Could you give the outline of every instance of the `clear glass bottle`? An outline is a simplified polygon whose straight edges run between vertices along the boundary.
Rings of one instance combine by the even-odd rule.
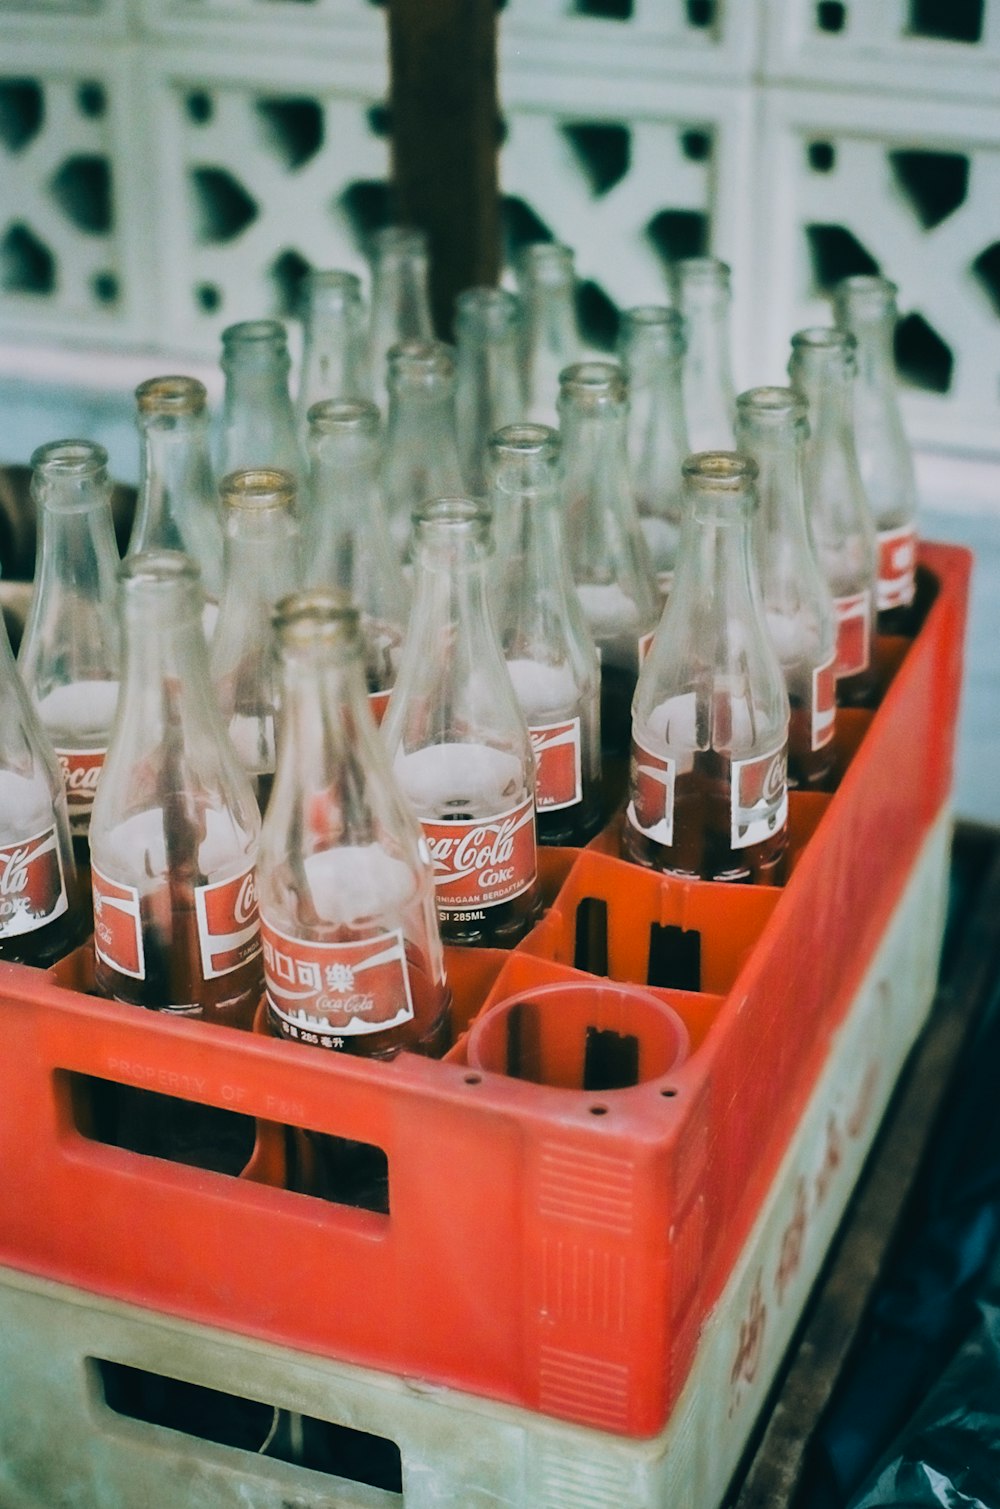
[[[427,236],[422,230],[403,226],[387,226],[374,233],[369,244],[371,276],[370,368],[373,394],[381,413],[386,414],[389,399],[388,354],[393,347],[404,342],[432,342],[435,338],[429,298],[429,253]]]
[[[125,658],[121,695],[91,824],[97,991],[132,1005],[249,1029],[263,983],[254,874],[261,820],[251,786],[226,732],[209,677],[201,619],[202,591],[195,563],[179,552],[151,551],[126,558],[120,569]]]
[[[218,618],[210,649],[210,675],[229,736],[253,786],[262,813],[267,809],[276,762],[275,721],[280,682],[274,654],[271,617],[275,604],[299,586],[301,578],[295,480],[289,473],[277,470],[245,469],[229,474],[220,484],[225,524],[225,574]]]
[[[900,412],[893,342],[898,317],[896,303],[897,286],[887,278],[873,275],[857,275],[841,280],[835,291],[834,304],[838,323],[853,334],[857,342],[857,374],[854,392],[854,435],[861,475],[876,527],[879,559],[877,596],[878,628],[883,633],[912,633],[917,543],[917,495],[913,459]]]
[[[524,313],[522,366],[525,401],[524,419],[554,427],[558,425],[558,402],[560,374],[567,367],[582,360],[585,354],[584,343],[578,327],[575,302],[576,280],[573,251],[567,246],[552,241],[524,245],[516,261],[516,276]]]
[[[535,758],[535,787],[538,840],[543,844],[584,845],[601,824],[600,664],[567,563],[559,494],[559,437],[545,426],[513,425],[495,432],[490,442],[491,499],[494,511],[502,585],[497,594],[500,635],[510,677],[529,727]]]
[[[689,443],[693,452],[729,448],[733,445],[735,392],[732,370],[730,325],[730,267],[718,258],[704,256],[681,259],[675,266],[676,300],[685,324],[686,344],[683,373],[686,427]]]
[[[389,406],[383,473],[383,486],[391,537],[403,560],[409,560],[413,511],[430,498],[461,493],[461,468],[458,454],[455,411],[455,368],[453,348],[443,343],[407,341],[391,349],[388,358]]]
[[[785,877],[788,809],[786,770],[789,706],[782,670],[768,632],[752,552],[751,534],[756,466],[752,459],[731,451],[691,455],[683,465],[687,502],[675,577],[661,627],[642,671],[635,694],[630,798],[623,828],[623,849],[633,862],[677,875],[719,881],[781,884]]]
[[[332,398],[363,399],[370,397],[371,379],[368,369],[368,321],[359,278],[350,272],[338,270],[311,270],[303,281],[301,312],[303,327],[303,353],[296,408],[300,433],[306,433],[308,410],[319,401]]]
[[[80,942],[86,925],[71,842],[66,796],[60,764],[17,671],[4,622],[0,614],[0,960],[46,967],[65,955]]]
[[[522,419],[525,408],[520,367],[520,303],[514,295],[500,288],[480,287],[464,290],[456,300],[457,377],[456,410],[458,440],[465,487],[475,496],[485,496],[488,488],[487,448],[490,436],[498,429]]]
[[[85,865],[88,858],[87,838],[94,799],[105,756],[119,692],[120,638],[116,608],[118,555],[114,532],[106,451],[89,441],[67,440],[44,445],[32,455],[32,493],[38,518],[39,542],[34,592],[19,652],[19,670],[62,766],[77,864]]]
[[[268,1013],[271,1031],[287,1039],[371,1057],[389,1058],[402,1049],[439,1055],[447,1047],[449,998],[435,907],[434,875],[421,829],[392,772],[389,756],[366,707],[364,652],[358,613],[344,593],[316,589],[286,598],[275,613],[283,685],[278,764],[274,788],[261,839],[259,886]]]
[[[198,563],[206,596],[211,604],[217,604],[222,580],[222,518],[211,466],[205,386],[188,376],[165,376],[147,380],[136,389],[137,420],[141,441],[140,472],[136,511],[127,551],[128,555],[155,548],[185,551]]]
[[[303,466],[289,386],[290,361],[285,326],[277,320],[261,319],[233,324],[223,331],[221,365],[226,378],[217,471],[220,477],[236,470],[250,468],[278,468],[299,476]]]
[[[624,310],[621,315],[618,352],[629,381],[630,409],[628,427],[631,482],[643,530],[662,595],[669,593],[680,534],[682,502],[682,463],[691,449],[687,440],[683,395],[684,323],[678,311],[665,306],[647,305]]]
[[[872,706],[877,698],[877,676],[873,657],[876,607],[877,549],[874,524],[862,483],[854,443],[852,411],[855,339],[848,333],[829,327],[813,327],[793,335],[789,372],[793,385],[808,403],[809,436],[804,447],[804,485],[808,523],[817,558],[833,595],[837,624],[836,693],[839,705]]]
[[[435,868],[438,913],[444,942],[492,947],[511,947],[530,929],[540,908],[536,868],[534,762],[529,732],[504,659],[490,605],[493,547],[490,509],[481,501],[446,497],[425,503],[415,513],[415,600],[398,681],[382,728],[399,782],[421,822]]]
[[[622,368],[611,362],[586,362],[565,369],[560,378],[559,412],[562,436],[564,527],[571,571],[589,627],[601,657],[601,736],[604,755],[627,755],[630,738],[630,705],[640,666],[655,633],[662,603],[630,484],[627,449],[628,387]]]
[[[834,765],[836,618],[830,588],[819,566],[809,536],[802,479],[802,452],[807,432],[805,400],[790,388],[760,387],[738,396],[736,434],[740,450],[754,459],[758,469],[757,492],[758,504],[754,534],[755,556],[767,624],[784,673],[790,704],[788,779],[790,788],[823,789],[829,782]]]

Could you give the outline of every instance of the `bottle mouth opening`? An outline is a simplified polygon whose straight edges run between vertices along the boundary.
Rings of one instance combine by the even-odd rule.
[[[253,345],[285,343],[287,338],[285,327],[280,321],[268,319],[260,319],[240,322],[229,326],[222,331],[222,341],[225,348],[237,344],[249,344]]]
[[[466,289],[456,296],[456,311],[462,323],[472,325],[481,324],[493,331],[505,331],[515,324],[520,312],[520,302],[514,294],[502,288],[483,286]]]
[[[755,481],[758,475],[758,468],[754,460],[741,452],[731,451],[696,452],[685,459],[682,466],[682,473],[688,484],[701,494],[743,494]]]
[[[806,400],[792,388],[777,386],[762,386],[742,392],[736,399],[738,413],[748,418],[766,420],[804,419],[807,412]]]
[[[428,238],[425,232],[416,227],[402,226],[386,226],[372,233],[369,239],[369,246],[372,254],[384,260],[390,257],[406,258],[411,257],[427,258],[428,252]]]
[[[271,614],[272,624],[281,643],[284,647],[305,649],[315,646],[341,646],[346,649],[356,647],[360,642],[360,612],[348,592],[330,588],[315,588],[290,594],[278,601]]]
[[[220,481],[219,490],[225,508],[243,509],[255,512],[289,510],[296,500],[296,481],[290,473],[277,469],[241,469],[228,474]]]
[[[554,241],[526,243],[521,249],[517,258],[517,265],[520,272],[534,281],[560,283],[575,276],[575,259],[573,250],[566,244]]]
[[[399,343],[390,348],[387,354],[389,382],[427,382],[454,376],[455,366],[449,347],[443,343],[412,340]]]
[[[731,280],[731,266],[723,260],[709,256],[696,256],[681,259],[674,265],[675,276],[678,284],[683,290],[707,288],[716,288],[728,291]]]
[[[560,444],[558,431],[542,424],[518,423],[503,427],[490,437],[489,450],[497,456],[514,455],[521,457],[543,456],[548,455],[555,456],[559,454]]]
[[[360,298],[361,289],[360,278],[355,274],[341,269],[320,270],[312,269],[304,278],[303,287],[307,296],[339,294],[346,300]]]
[[[161,413],[173,415],[197,414],[203,412],[206,406],[207,392],[204,384],[193,378],[180,375],[171,375],[146,380],[135,389],[135,396],[140,414]]]
[[[201,574],[197,563],[183,552],[163,549],[153,549],[125,557],[118,567],[118,578],[124,588],[130,589],[137,586],[170,590],[180,586],[199,586]]]
[[[846,353],[853,352],[857,342],[851,333],[835,326],[818,326],[807,328],[794,333],[791,339],[792,352],[831,352]]]
[[[376,405],[369,400],[338,398],[319,400],[307,410],[307,421],[310,431],[325,434],[345,431],[371,433],[377,432],[381,416]]]
[[[47,443],[37,448],[31,456],[30,465],[34,469],[68,478],[82,478],[95,475],[107,468],[108,456],[105,448],[91,441],[75,439],[69,439]]]
[[[835,298],[843,302],[849,302],[853,305],[855,301],[873,305],[884,305],[894,301],[898,293],[898,286],[889,279],[879,274],[855,274],[841,280],[835,290]]]
[[[414,509],[411,517],[415,528],[427,533],[453,535],[458,532],[486,533],[492,522],[492,511],[488,503],[482,499],[456,496],[431,499],[420,504]]]
[[[568,396],[615,402],[624,402],[628,395],[627,379],[623,369],[617,363],[596,361],[575,364],[563,369],[559,375],[560,396]]]

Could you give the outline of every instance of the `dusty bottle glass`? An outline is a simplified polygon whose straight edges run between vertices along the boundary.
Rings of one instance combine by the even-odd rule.
[[[681,315],[670,307],[649,305],[624,310],[621,317],[618,351],[629,380],[629,450],[631,485],[661,594],[668,595],[680,536],[682,500],[682,464],[690,450],[685,425],[683,389],[684,330]]]
[[[287,471],[243,469],[227,475],[220,484],[225,530],[225,574],[218,618],[210,649],[210,675],[229,736],[253,787],[262,814],[268,805],[275,767],[275,718],[279,687],[278,670],[273,651],[271,616],[276,603],[300,585],[299,531],[294,478]]]
[[[456,414],[459,449],[465,487],[476,496],[485,496],[488,489],[487,448],[490,436],[497,430],[523,418],[524,402],[520,365],[520,306],[516,296],[500,288],[483,287],[464,290],[456,301],[457,376],[456,393]]]
[[[415,513],[415,599],[397,684],[382,728],[397,777],[423,827],[434,865],[438,913],[444,942],[495,947],[512,947],[532,925],[541,907],[537,879],[533,754],[528,728],[507,669],[490,605],[493,546],[488,505],[480,501],[449,497],[426,502]]]
[[[525,403],[523,418],[555,427],[558,423],[559,374],[568,366],[581,361],[584,355],[584,343],[578,327],[575,302],[576,281],[573,250],[559,243],[539,242],[523,246],[516,262],[516,276],[523,309],[522,346],[522,366]]]
[[[130,1004],[249,1029],[261,988],[260,944],[254,872],[261,821],[251,786],[226,732],[210,681],[201,618],[201,588],[195,563],[179,552],[151,551],[126,558],[120,569],[125,658],[121,695],[91,825],[97,987],[100,993]]]
[[[686,347],[683,369],[683,382],[686,428],[690,446],[694,452],[731,447],[733,443],[735,392],[732,370],[730,325],[730,267],[718,258],[704,256],[681,259],[675,266],[676,298],[685,325]]]
[[[432,342],[435,337],[429,299],[429,261],[428,238],[422,230],[404,226],[387,226],[376,232],[368,243],[371,272],[371,302],[369,352],[372,392],[382,415],[387,411],[389,389],[387,360],[390,350],[398,344],[411,341]]]
[[[561,520],[558,434],[547,427],[523,424],[504,427],[490,441],[491,499],[494,511],[501,586],[497,595],[500,635],[508,670],[529,728],[535,757],[535,788],[538,841],[544,844],[584,845],[601,823],[600,664],[568,567]]]
[[[760,387],[738,396],[736,432],[739,449],[753,458],[758,470],[754,550],[768,629],[784,673],[790,704],[788,779],[790,788],[821,789],[829,782],[834,764],[836,619],[830,588],[817,562],[808,531],[802,480],[802,451],[807,431],[805,399],[789,388]]]
[[[303,464],[289,386],[290,361],[285,326],[277,320],[265,319],[236,323],[223,331],[222,369],[226,378],[217,473],[221,477],[240,468],[278,468],[299,476]]]
[[[858,275],[843,279],[836,288],[834,302],[838,323],[853,334],[857,342],[857,373],[854,391],[854,435],[861,476],[876,526],[878,549],[877,609],[879,630],[884,633],[911,633],[917,549],[917,495],[912,453],[903,425],[899,402],[893,343],[897,320],[896,285],[882,276]]]
[[[32,455],[32,492],[38,517],[39,544],[34,593],[19,652],[19,670],[62,766],[77,864],[85,864],[91,812],[107,746],[119,691],[120,639],[116,608],[118,556],[112,517],[106,451],[89,441],[67,440],[43,446]]]
[[[673,874],[718,881],[782,884],[785,877],[788,805],[786,770],[789,706],[782,670],[769,635],[752,552],[751,532],[756,466],[752,459],[731,451],[694,454],[684,463],[686,505],[675,579],[658,635],[642,669],[635,696],[630,794],[623,831],[624,854],[636,863]]]
[[[877,676],[873,657],[876,607],[877,549],[874,524],[860,475],[854,441],[852,411],[855,339],[849,333],[829,327],[813,327],[794,334],[789,372],[793,385],[808,403],[809,436],[805,443],[803,472],[807,518],[817,558],[832,592],[837,622],[836,695],[839,705],[872,706],[877,698]]]
[[[393,773],[387,751],[366,706],[364,649],[358,613],[344,593],[314,589],[284,599],[274,614],[283,685],[278,764],[273,794],[263,828],[258,868],[268,1017],[271,1031],[290,1040],[372,1057],[389,1058],[403,1048],[437,1055],[447,1047],[449,998],[435,906],[434,876],[421,829]]]
[[[388,356],[389,409],[382,478],[391,537],[402,559],[410,559],[413,510],[430,498],[461,492],[461,468],[458,454],[455,411],[455,366],[453,348],[443,343],[409,341],[392,348]]]
[[[67,803],[60,764],[16,669],[5,624],[0,614],[0,960],[46,967],[65,955],[81,941],[85,920],[71,843]]]
[[[561,374],[559,403],[563,462],[563,526],[571,571],[589,628],[601,658],[601,737],[604,754],[627,754],[630,737],[630,705],[639,669],[656,629],[662,603],[630,484],[627,449],[628,381],[617,363],[588,361],[568,368]]]
[[[303,352],[296,407],[300,433],[305,434],[309,409],[316,403],[331,398],[365,399],[370,395],[371,381],[368,369],[368,320],[358,277],[345,270],[313,270],[304,278],[302,294]]]
[[[222,519],[211,467],[205,385],[187,376],[165,376],[147,380],[136,389],[137,421],[141,439],[140,471],[136,511],[128,547],[129,555],[156,548],[186,551],[198,564],[206,597],[213,605],[218,601],[222,576]],[[214,611],[209,614],[209,623],[214,622]]]
[[[376,724],[381,723],[397,674],[410,606],[410,590],[389,535],[379,480],[380,444],[378,409],[369,401],[329,400],[314,406],[309,412],[310,500],[304,530],[305,585],[346,589],[361,612],[369,703]]]

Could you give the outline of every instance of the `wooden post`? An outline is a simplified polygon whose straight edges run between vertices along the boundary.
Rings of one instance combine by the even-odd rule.
[[[496,0],[389,0],[392,148],[396,211],[399,222],[423,228],[429,236],[431,260],[431,305],[436,328],[442,338],[451,338],[455,296],[466,287],[497,282],[500,265],[500,247],[497,160],[499,133],[496,70]]]

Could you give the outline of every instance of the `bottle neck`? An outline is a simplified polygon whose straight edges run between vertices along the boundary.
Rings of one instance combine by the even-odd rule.
[[[142,437],[137,512],[129,547],[130,554],[150,548],[184,549],[189,548],[176,519],[194,505],[209,506],[214,513],[214,491],[208,445],[207,416],[199,415],[183,418],[152,417],[141,424]]]
[[[682,527],[676,571],[667,612],[672,617],[675,612],[694,615],[712,632],[702,646],[709,663],[726,664],[732,656],[720,653],[719,636],[723,636],[729,647],[733,626],[749,614],[760,615],[759,591],[751,560],[751,516],[748,503],[727,499],[720,503],[698,497],[689,500]]]
[[[574,514],[578,521],[583,514],[590,515],[596,530],[595,539],[604,531],[603,518],[609,511],[627,516],[633,511],[628,483],[627,432],[628,415],[626,407],[617,405],[594,411],[566,401],[559,406],[565,463],[565,490],[573,500]]]
[[[267,610],[284,596],[296,589],[298,584],[298,527],[293,515],[286,509],[274,508],[255,512],[231,509],[225,522],[223,604],[219,615],[235,606],[245,618],[266,606]]]
[[[896,371],[894,353],[894,319],[891,314],[880,319],[852,322],[851,329],[857,343],[855,355],[857,372],[855,382],[870,395],[888,395],[895,399],[896,383]]]
[[[169,591],[165,585],[154,591],[138,593],[124,589],[125,658],[122,697],[128,704],[140,703],[145,711],[144,724],[147,735],[177,724],[192,711],[198,716],[205,701],[214,706],[214,696],[208,678],[205,642],[202,627],[200,594],[196,582],[179,584]]]
[[[738,430],[741,447],[752,456],[758,467],[757,494],[758,504],[755,531],[761,546],[760,558],[765,567],[792,547],[797,551],[809,549],[803,482],[801,444],[794,425],[755,426],[751,424],[740,424]]]
[[[805,365],[800,367],[795,375],[795,383],[807,401],[811,447],[814,453],[850,444],[852,436],[852,404],[854,377],[853,372],[847,374],[841,367],[830,364],[825,369],[817,370]]]

